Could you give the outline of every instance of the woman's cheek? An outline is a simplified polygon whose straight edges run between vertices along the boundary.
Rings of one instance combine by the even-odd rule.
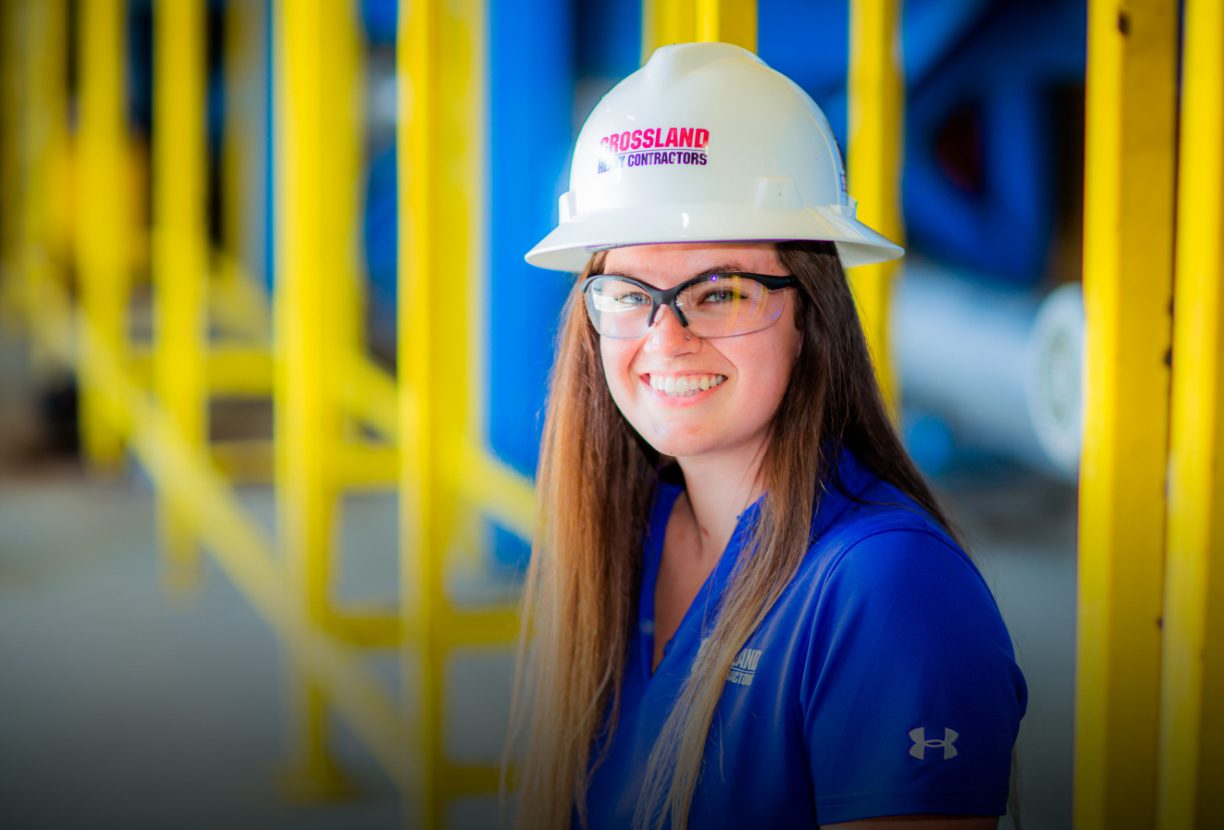
[[[633,354],[628,353],[622,342],[605,340],[601,341],[600,351],[605,380],[615,403],[625,417],[633,424],[629,403],[630,384],[631,378],[630,366]]]

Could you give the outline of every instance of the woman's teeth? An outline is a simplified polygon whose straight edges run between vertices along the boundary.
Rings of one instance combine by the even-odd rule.
[[[700,375],[662,376],[651,375],[649,381],[652,388],[668,396],[690,396],[719,385],[726,380],[725,376],[714,374],[702,374]]]

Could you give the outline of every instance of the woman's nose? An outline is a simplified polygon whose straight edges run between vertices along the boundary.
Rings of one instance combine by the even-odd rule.
[[[685,327],[680,322],[673,310],[667,306],[661,306],[656,313],[655,318],[647,333],[647,346],[655,350],[669,353],[695,351],[700,345],[697,338]]]

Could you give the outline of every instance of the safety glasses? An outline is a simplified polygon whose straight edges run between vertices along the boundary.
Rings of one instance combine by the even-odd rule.
[[[767,328],[777,321],[785,307],[785,295],[782,290],[797,283],[793,276],[779,276],[737,272],[699,275],[664,291],[632,277],[610,274],[591,276],[581,285],[589,317],[600,336],[618,339],[633,339],[645,335],[654,321],[661,305],[670,308],[682,326],[701,338],[719,338],[751,333]]]

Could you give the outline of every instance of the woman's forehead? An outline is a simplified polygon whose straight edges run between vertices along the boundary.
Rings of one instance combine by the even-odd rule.
[[[713,270],[746,272],[783,275],[787,272],[782,268],[774,244],[763,243],[673,243],[626,246],[607,250],[603,272],[637,277],[661,286],[660,279],[667,283],[678,282],[697,274]]]

